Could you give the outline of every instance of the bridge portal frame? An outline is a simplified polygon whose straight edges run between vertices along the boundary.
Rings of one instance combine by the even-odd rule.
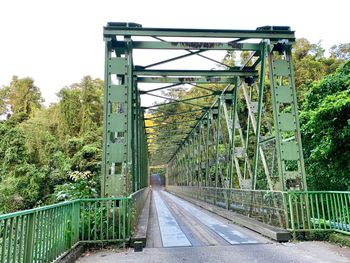
[[[102,195],[112,197],[122,196],[136,191],[148,185],[148,157],[168,163],[168,179],[171,184],[233,187],[238,184],[239,188],[257,189],[257,184],[262,170],[269,190],[288,190],[292,189],[307,190],[300,132],[291,52],[292,44],[295,40],[294,32],[288,27],[268,26],[250,30],[183,29],[169,28],[146,28],[134,23],[118,23],[110,22],[104,29],[105,53],[104,131],[101,185]],[[201,112],[201,117],[193,117],[194,124],[189,126],[187,132],[179,133],[173,141],[171,123],[161,123],[163,127],[171,126],[168,140],[164,143],[162,148],[150,146],[155,139],[152,128],[145,125],[145,111],[161,106],[141,107],[141,95],[146,94],[156,96],[149,91],[138,90],[138,83],[172,83],[156,90],[171,88],[185,84],[208,89],[207,84],[228,84],[222,91],[215,91],[209,96],[215,96],[217,100],[210,106],[197,105]],[[152,68],[190,56],[199,56],[211,60],[202,54],[210,50],[249,51],[251,55],[247,62],[240,67],[232,66],[224,70],[156,69]],[[186,54],[143,66],[134,65],[134,49],[156,50],[185,50]],[[242,132],[238,109],[239,94],[243,94],[248,115],[246,133]],[[273,164],[268,165],[264,145],[274,142]],[[254,150],[248,154],[248,146],[249,129],[253,130]],[[273,117],[273,126],[268,120],[265,109],[268,104],[272,107]],[[193,101],[200,97],[187,101],[169,100],[163,104],[182,103],[196,105]],[[221,144],[225,144],[227,154],[223,157],[220,151]],[[151,39],[146,41],[133,39],[135,37],[147,37]],[[228,140],[224,143],[223,134],[227,134]],[[222,157],[226,162],[223,172]],[[268,78],[270,86],[266,87],[265,82]],[[209,39],[209,41],[198,41],[198,39]],[[269,100],[265,99],[270,91]],[[160,139],[166,139],[163,134]],[[272,172],[276,168],[277,173]]]

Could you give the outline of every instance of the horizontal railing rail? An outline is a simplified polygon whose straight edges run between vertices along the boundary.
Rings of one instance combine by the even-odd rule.
[[[77,244],[83,242],[126,241],[130,238],[130,223],[129,219],[131,216],[131,198],[111,198],[81,199],[12,213],[8,214],[0,215],[0,263],[21,262],[25,263],[32,262],[52,262],[64,254]]]

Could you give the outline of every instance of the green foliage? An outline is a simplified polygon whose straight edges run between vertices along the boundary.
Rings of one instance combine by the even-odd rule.
[[[102,126],[103,118],[103,106],[102,102],[103,86],[103,82],[98,79],[94,80],[87,76],[80,83],[76,83],[68,87],[63,88],[58,94],[60,99],[58,116],[59,118],[59,134],[64,142],[67,136],[78,137],[90,131],[93,131]]]
[[[42,203],[49,203],[82,197],[94,197],[98,195],[102,145],[102,127],[103,113],[102,100],[103,82],[98,79],[93,79],[87,75],[81,82],[64,88],[59,93],[60,101],[45,109],[41,105],[42,101],[39,89],[34,86],[33,80],[29,78],[21,79],[14,77],[10,85],[0,90],[0,109],[2,114],[8,114],[7,119],[0,123],[0,213],[14,211],[33,207]],[[81,176],[88,174],[88,177]]]
[[[28,154],[30,159],[30,162],[39,165],[49,165],[51,159],[53,154],[59,149],[58,143],[55,137],[50,130],[49,124],[47,120],[51,117],[45,109],[36,113],[33,117],[22,123],[17,126],[22,130],[25,137],[25,145],[28,150]]]
[[[308,181],[310,188],[320,190],[350,190],[350,182],[349,178],[350,170],[350,164],[349,160],[350,156],[350,63],[349,61],[334,74],[330,75],[313,85],[306,98],[301,115],[302,131],[307,172],[308,172]]]
[[[70,200],[74,199],[98,197],[98,193],[96,189],[97,183],[92,177],[93,176],[90,171],[82,172],[75,171],[70,173],[69,177],[70,177],[71,181],[67,182],[62,185],[57,185],[54,192],[52,196],[53,202]]]
[[[346,61],[350,60],[350,43],[343,43],[341,44],[332,46],[330,51],[332,59],[333,58],[335,58],[341,60]]]
[[[100,162],[102,157],[101,152],[101,147],[100,143],[96,143],[92,144],[88,144],[83,146],[80,151],[79,151],[75,154],[74,155],[72,159],[73,167],[78,170],[83,171],[87,170],[95,173],[99,173],[100,171]]]
[[[307,92],[315,81],[318,81],[328,74],[336,72],[335,71],[343,61],[338,59],[334,56],[329,58],[324,57],[324,50],[322,47],[320,42],[317,44],[311,44],[306,38],[302,38],[297,40],[294,46],[293,51],[293,59],[295,70],[295,75],[296,77],[295,82],[299,103],[300,104],[304,103],[305,96]]]
[[[30,159],[29,154],[25,146],[25,138],[23,132],[18,128],[4,122],[0,124],[0,132],[1,136],[0,147],[0,212],[13,211],[33,206],[41,195],[42,185],[42,181],[44,177],[44,173],[38,169],[35,165],[30,163]]]
[[[15,165],[24,163],[28,158],[28,156],[24,145],[25,143],[24,137],[22,132],[18,127],[14,126],[10,123],[2,122],[0,125],[0,134],[1,138],[0,143],[0,155],[1,169],[1,173],[5,173],[10,171]]]
[[[344,234],[338,233],[331,233],[329,236],[329,241],[340,245],[343,246],[350,247],[350,240],[349,236]]]
[[[4,114],[13,115],[22,114],[22,117],[25,119],[29,118],[36,110],[41,108],[43,100],[39,88],[34,85],[34,80],[30,78],[24,78],[20,79],[16,76],[14,76],[10,85],[3,88],[0,92],[0,114]]]

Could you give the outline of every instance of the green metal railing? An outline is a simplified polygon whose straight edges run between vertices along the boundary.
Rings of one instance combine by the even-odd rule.
[[[131,226],[130,222],[131,218],[131,212],[132,206],[130,198],[101,198],[97,199],[82,199],[80,202],[80,241],[85,242],[123,241],[127,241],[131,234]]]
[[[128,240],[131,234],[130,224],[131,204],[131,198],[101,198],[97,199],[81,199],[32,209],[3,215],[0,215],[0,263],[31,262],[52,262],[64,254],[77,244],[84,242],[123,241]]]
[[[246,215],[268,224],[281,227],[286,228],[288,223],[286,209],[284,199],[284,192],[278,191],[257,190],[239,189],[220,188],[210,187],[186,186],[167,186],[167,189],[171,192],[203,201],[241,214]]]
[[[288,192],[257,190],[232,189],[191,186],[167,186],[167,189],[171,192],[203,201],[246,215],[268,224],[285,228],[293,232],[328,231],[335,231],[350,235],[350,192],[328,191],[292,191]]]
[[[293,232],[308,231],[333,231],[350,234],[350,192],[328,191],[309,191],[307,192],[288,192],[288,210],[290,221],[290,228]]]

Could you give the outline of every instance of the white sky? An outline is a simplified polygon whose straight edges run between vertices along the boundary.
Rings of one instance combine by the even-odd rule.
[[[350,0],[297,0],[291,1],[275,0],[247,1],[227,0],[203,1],[176,0],[172,1],[150,0],[99,0],[1,0],[0,5],[0,86],[9,84],[13,75],[21,77],[29,76],[34,78],[36,84],[41,90],[47,104],[57,100],[56,94],[62,87],[79,81],[85,74],[103,79],[104,65],[104,45],[102,37],[102,28],[108,21],[141,23],[144,27],[208,28],[227,29],[254,29],[259,26],[270,25],[289,25],[295,31],[298,38],[305,37],[314,43],[322,39],[323,46],[327,49],[334,44],[350,42],[350,20],[349,16]]]

